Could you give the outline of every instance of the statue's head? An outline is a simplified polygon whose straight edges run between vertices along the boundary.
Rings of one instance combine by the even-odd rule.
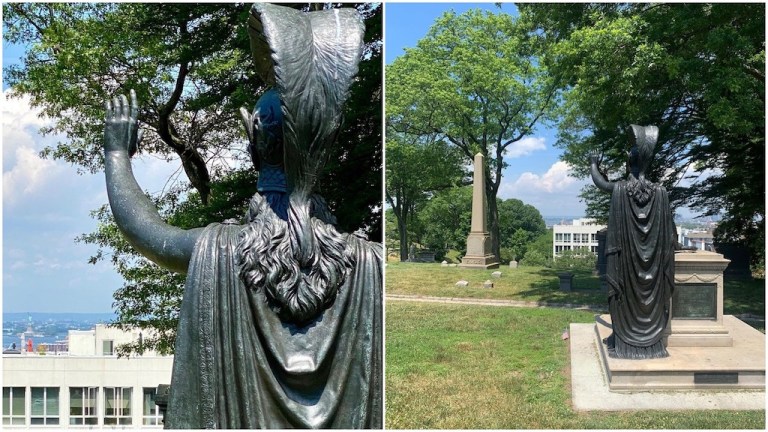
[[[631,125],[628,135],[631,147],[628,153],[630,170],[633,176],[637,177],[644,175],[652,160],[658,137],[658,127],[654,126],[647,126]]]

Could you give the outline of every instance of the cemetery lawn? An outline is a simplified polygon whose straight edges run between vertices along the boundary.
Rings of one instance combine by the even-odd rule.
[[[464,269],[457,267],[443,267],[439,264],[389,262],[386,267],[386,294],[392,294],[457,298],[513,300],[562,304],[590,305],[607,310],[607,301],[606,294],[600,291],[599,279],[589,271],[575,271],[573,282],[574,291],[570,292],[559,291],[559,281],[556,270],[543,267],[520,267],[512,269],[502,264],[499,269],[486,270]],[[765,316],[765,279],[755,279],[748,281],[736,281],[726,280],[724,288],[724,313],[734,315],[749,314],[761,318]],[[469,286],[462,288],[454,286],[459,279],[469,281]],[[485,280],[491,280],[495,286],[490,289],[482,288]],[[502,272],[501,278],[495,279],[490,273],[498,270]],[[764,323],[747,322],[763,331]]]
[[[576,412],[571,408],[569,340],[562,340],[563,331],[572,323],[589,323],[594,321],[594,313],[569,309],[497,307],[389,301],[386,306],[386,428],[397,429],[734,429],[765,429],[765,411],[674,411]],[[388,280],[393,267],[387,266]]]

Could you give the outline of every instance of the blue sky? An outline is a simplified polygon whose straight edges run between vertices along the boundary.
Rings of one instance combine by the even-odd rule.
[[[78,175],[76,168],[64,162],[39,158],[38,154],[44,147],[66,139],[60,136],[39,136],[39,128],[50,123],[50,119],[40,118],[37,111],[29,106],[29,98],[7,99],[8,88],[3,80],[2,113],[2,160],[3,172],[2,223],[2,312],[81,312],[108,313],[112,311],[112,293],[122,285],[122,280],[109,263],[88,264],[88,258],[96,252],[96,246],[76,243],[74,239],[81,234],[92,232],[97,228],[96,221],[88,215],[107,201],[104,173]],[[178,161],[168,163],[158,159],[145,156],[133,159],[134,173],[143,188],[152,192],[162,190],[180,167]],[[3,67],[18,61],[23,52],[21,47],[8,45],[3,42]]]

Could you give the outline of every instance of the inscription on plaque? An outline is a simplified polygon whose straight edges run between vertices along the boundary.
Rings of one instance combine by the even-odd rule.
[[[672,319],[701,319],[705,320],[709,319],[713,320],[717,319],[717,301],[716,297],[717,289],[717,284],[693,283],[688,283],[684,284],[676,284],[672,299]]]
[[[738,373],[717,373],[695,372],[694,375],[694,384],[738,384]]]

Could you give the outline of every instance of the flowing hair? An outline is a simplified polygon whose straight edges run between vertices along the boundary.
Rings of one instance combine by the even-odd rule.
[[[283,321],[301,325],[309,323],[334,302],[338,290],[345,281],[348,272],[355,264],[354,252],[347,246],[347,235],[338,232],[333,225],[334,220],[321,196],[314,195],[308,200],[301,200],[291,195],[287,221],[280,219],[272,210],[264,196],[257,194],[251,200],[247,217],[247,224],[241,232],[238,247],[237,262],[239,266],[239,276],[247,288],[258,292],[263,289],[268,302]]]

